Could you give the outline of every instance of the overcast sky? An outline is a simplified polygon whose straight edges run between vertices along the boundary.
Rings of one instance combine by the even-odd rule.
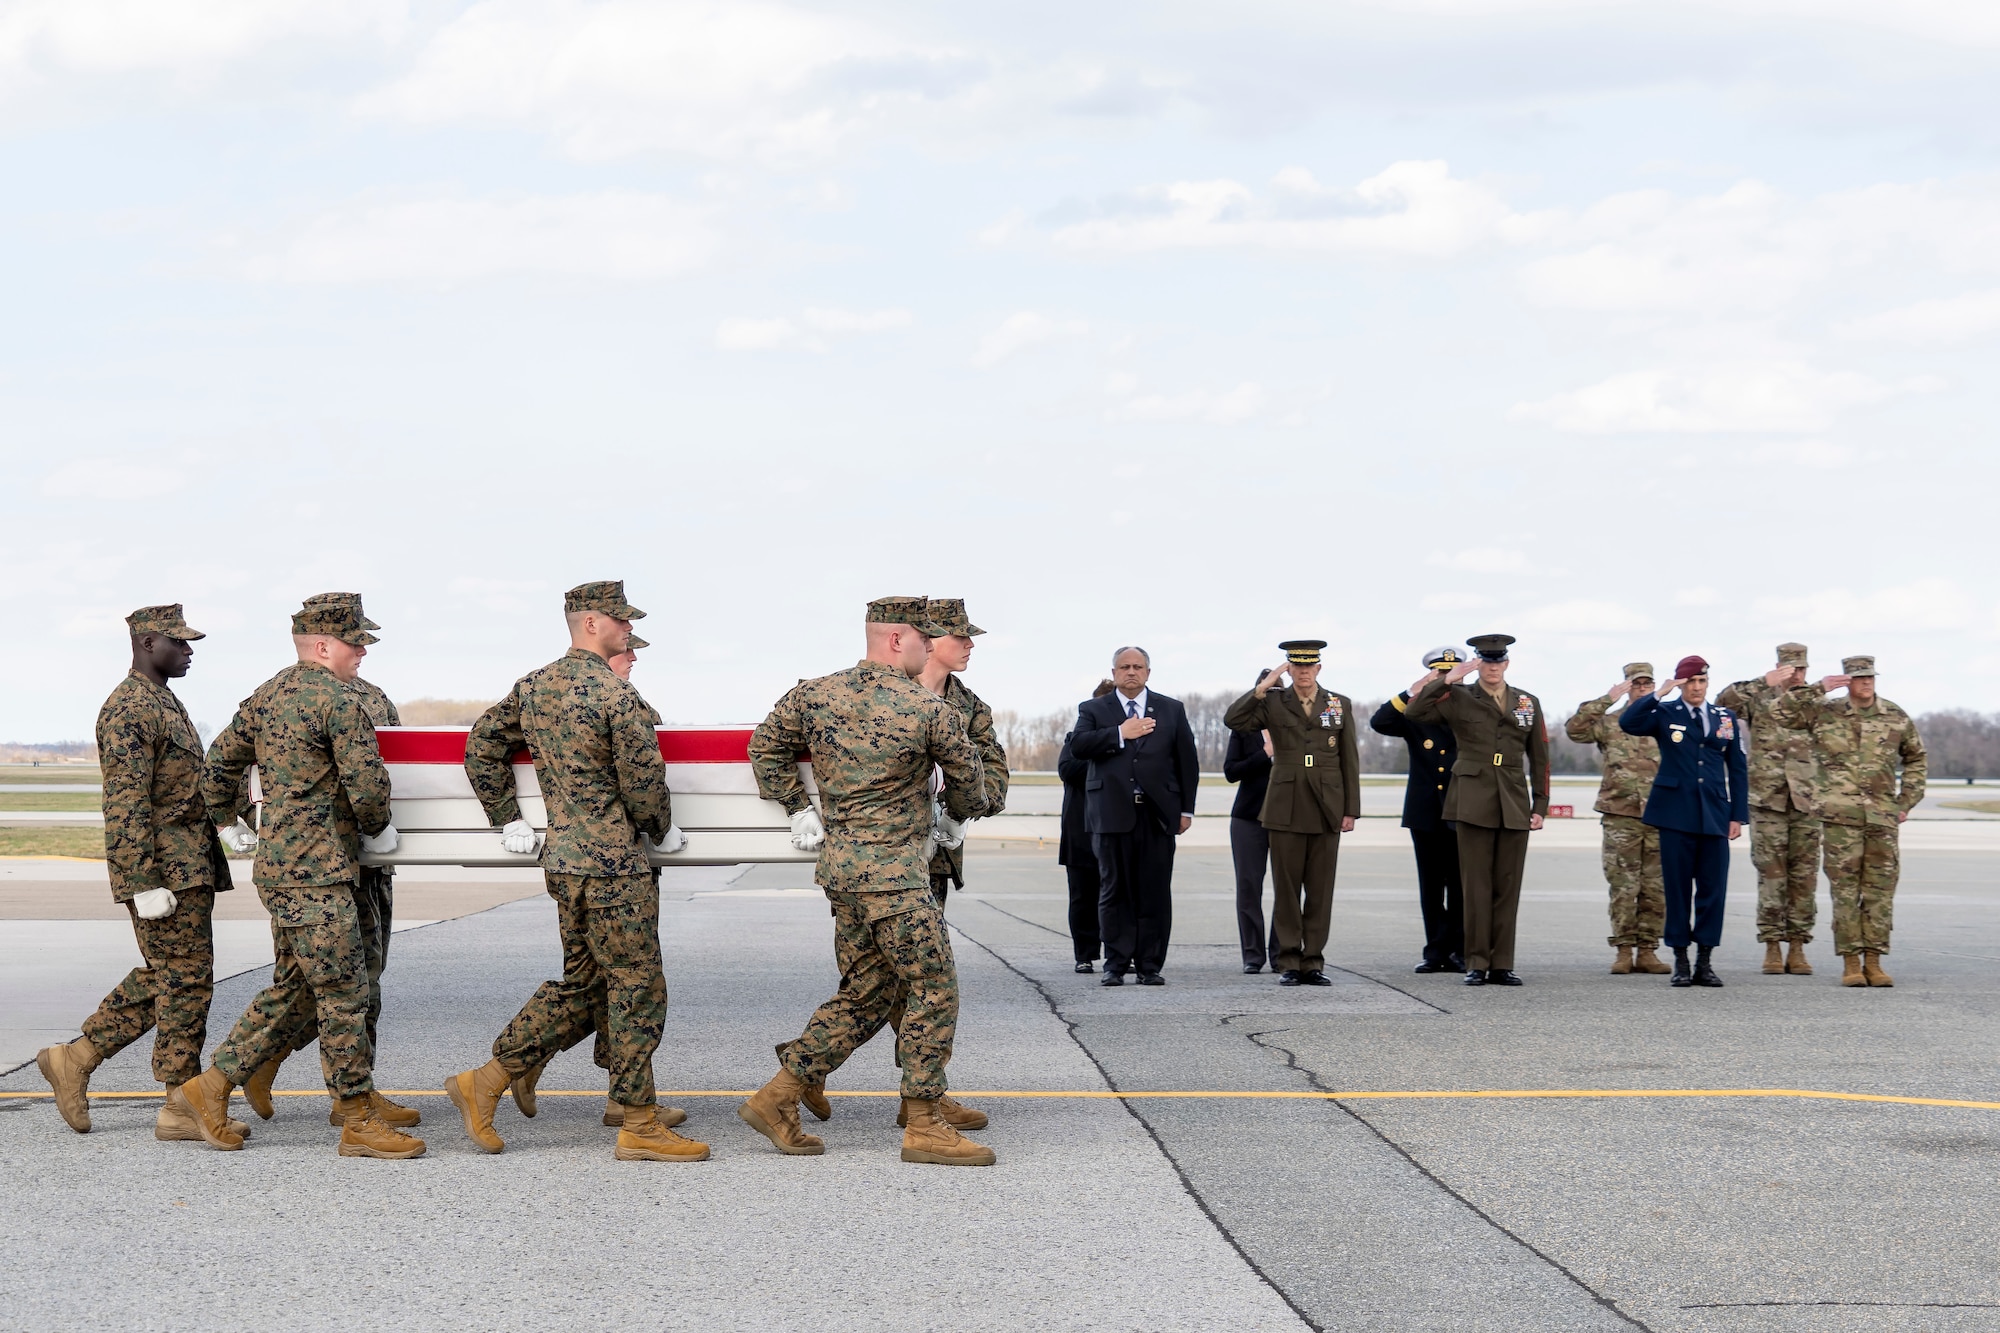
[[[364,671],[396,696],[489,697],[563,649],[560,592],[580,580],[623,576],[654,644],[636,679],[672,721],[755,720],[792,681],[853,662],[863,601],[890,592],[964,596],[985,629],[968,681],[997,707],[1040,713],[1082,697],[1120,643],[1145,644],[1165,693],[1245,687],[1286,636],[1329,638],[1328,685],[1365,700],[1407,684],[1425,647],[1493,629],[1518,635],[1513,678],[1563,712],[1615,680],[1624,660],[1704,653],[1723,680],[1767,669],[1777,641],[1801,638],[1827,671],[1847,652],[1879,655],[1883,693],[1913,708],[1992,705],[1967,668],[2000,638],[1991,538],[2000,382],[2000,5],[1939,0],[1477,0],[1000,5],[572,3],[561,0],[12,0],[0,4],[0,612],[0,740],[83,738],[128,658],[120,617],[139,604],[179,600],[208,635],[181,692],[210,726],[289,657],[287,614],[309,593],[358,589],[385,630]]]

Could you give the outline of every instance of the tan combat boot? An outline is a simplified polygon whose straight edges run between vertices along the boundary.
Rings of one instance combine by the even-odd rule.
[[[1784,971],[1791,975],[1813,975],[1813,969],[1807,958],[1805,950],[1805,941],[1796,939],[1789,942]]]
[[[91,1075],[102,1062],[102,1058],[87,1037],[80,1036],[69,1043],[42,1049],[36,1055],[37,1067],[54,1092],[57,1107],[63,1119],[77,1134],[90,1133],[92,1126],[88,1101],[88,1082]]]
[[[226,1110],[233,1090],[222,1072],[212,1066],[203,1074],[172,1089],[168,1095],[168,1105],[192,1122],[199,1136],[213,1148],[228,1151],[240,1150],[245,1139],[231,1130]]]
[[[537,1114],[538,1106],[536,1092],[539,1080],[546,1067],[546,1062],[535,1066],[523,1074],[510,1080],[510,1090],[517,1109],[524,1117],[532,1118]]]
[[[798,1114],[798,1103],[804,1088],[803,1082],[782,1068],[776,1076],[738,1107],[738,1116],[767,1138],[783,1153],[790,1155],[821,1155],[824,1151],[823,1140],[802,1132]]]
[[[1782,975],[1786,971],[1780,942],[1773,940],[1766,942],[1766,951],[1762,966],[1762,973],[1768,975]]]
[[[191,1112],[169,1098],[157,1114],[154,1134],[157,1141],[205,1141]],[[227,1130],[243,1140],[251,1137],[251,1128],[244,1123],[227,1117],[225,1121]]]
[[[1634,970],[1640,973],[1662,975],[1669,973],[1672,968],[1657,956],[1654,945],[1635,945]]]
[[[391,1127],[402,1128],[413,1127],[421,1122],[421,1114],[418,1110],[395,1103],[377,1091],[367,1093],[373,1115]],[[330,1110],[328,1119],[329,1125],[337,1127],[345,1125],[337,1102]]]
[[[1867,985],[1873,987],[1893,987],[1893,978],[1880,967],[1880,954],[1870,951],[1862,953],[1862,970],[1864,979]]]
[[[687,1121],[686,1112],[681,1108],[656,1103],[653,1108],[659,1123],[669,1129]],[[626,1122],[626,1108],[608,1097],[601,1121],[607,1127],[622,1127]]]
[[[1861,957],[1857,954],[1843,955],[1843,973],[1840,985],[1852,987],[1860,987],[1868,984],[1864,974]]]
[[[341,1117],[342,1130],[337,1149],[339,1156],[401,1160],[418,1157],[425,1153],[426,1145],[423,1140],[404,1134],[380,1118],[375,1109],[375,1097],[370,1093],[335,1101],[333,1113]]]
[[[634,1107],[625,1109],[614,1152],[615,1160],[632,1161],[696,1162],[710,1159],[709,1146],[677,1134],[663,1122],[657,1107]]]
[[[939,1116],[936,1103],[928,1100],[904,1098],[899,1122],[906,1124],[900,1158],[905,1162],[963,1166],[991,1166],[997,1158],[991,1149],[964,1137],[951,1125]]]
[[[832,1113],[832,1106],[826,1094],[824,1080],[803,1082],[800,1101],[821,1123],[829,1120]],[[781,1062],[792,1042],[782,1042],[775,1045],[775,1051]]]
[[[493,1128],[493,1116],[500,1096],[510,1085],[512,1078],[496,1058],[477,1069],[454,1075],[446,1081],[444,1088],[453,1103],[461,1112],[467,1134],[483,1151],[494,1154],[504,1151],[504,1141]]]
[[[982,1112],[958,1102],[947,1095],[940,1098],[935,1104],[937,1116],[959,1131],[983,1129],[989,1124],[988,1116]],[[910,1099],[904,1099],[899,1111],[896,1123],[899,1128],[907,1128]]]
[[[1609,973],[1613,975],[1629,975],[1633,970],[1633,948],[1629,945],[1619,945]]]
[[[242,1087],[246,1102],[259,1118],[268,1121],[274,1116],[275,1108],[272,1096],[272,1088],[277,1073],[285,1057],[281,1056],[268,1061],[253,1073],[251,1077]]]

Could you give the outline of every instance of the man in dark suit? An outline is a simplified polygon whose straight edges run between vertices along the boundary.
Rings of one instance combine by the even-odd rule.
[[[1075,956],[1075,972],[1092,973],[1101,948],[1098,907],[1101,885],[1096,856],[1086,824],[1086,784],[1089,763],[1075,757],[1067,734],[1057,760],[1057,774],[1063,786],[1058,862],[1066,871],[1069,900],[1068,920]],[[1103,679],[1093,691],[1092,698],[1099,698],[1115,689],[1111,680]]]
[[[1272,744],[1263,729],[1232,730],[1226,749],[1223,770],[1225,780],[1238,785],[1231,812],[1230,836],[1236,885],[1236,907],[1244,974],[1259,974],[1267,962],[1275,968],[1279,951],[1275,927],[1267,932],[1262,900],[1271,840],[1259,818],[1273,769]],[[1264,667],[1257,678],[1261,684],[1271,669]]]
[[[1671,986],[1723,986],[1711,965],[1711,953],[1721,940],[1729,858],[1728,842],[1739,837],[1748,819],[1748,771],[1743,721],[1731,710],[1707,703],[1708,663],[1696,654],[1677,663],[1674,679],[1654,694],[1633,701],[1619,714],[1620,727],[1629,735],[1654,737],[1662,756],[1642,820],[1659,831],[1661,872],[1665,896],[1665,940],[1676,956]],[[1691,973],[1687,951],[1691,941],[1698,945],[1698,957]],[[1681,699],[1661,702],[1677,688]]]
[[[1425,936],[1422,960],[1414,969],[1415,973],[1463,972],[1463,892],[1455,830],[1445,820],[1443,812],[1458,748],[1449,725],[1412,721],[1406,714],[1410,698],[1442,673],[1449,673],[1462,659],[1462,653],[1449,645],[1426,651],[1422,660],[1427,673],[1405,691],[1383,703],[1370,722],[1377,733],[1404,739],[1410,755],[1401,825],[1411,833],[1417,867],[1420,904]]]
[[[1086,819],[1100,871],[1100,932],[1106,958],[1102,986],[1122,986],[1125,972],[1137,970],[1140,985],[1165,985],[1161,974],[1171,929],[1171,879],[1176,837],[1191,827],[1199,781],[1198,752],[1181,702],[1149,691],[1150,657],[1142,648],[1124,647],[1113,656],[1114,692],[1082,703],[1069,744],[1073,757],[1087,761]]]

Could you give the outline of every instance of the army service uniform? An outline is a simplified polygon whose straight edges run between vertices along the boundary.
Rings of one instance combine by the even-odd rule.
[[[1777,706],[1786,694],[1805,690],[1780,691],[1759,677],[1730,684],[1716,699],[1721,706],[1734,710],[1748,725],[1750,734],[1749,782],[1751,850],[1758,877],[1757,938],[1760,943],[1811,942],[1816,921],[1816,888],[1822,849],[1822,822],[1815,813],[1817,772],[1809,730],[1786,726],[1778,719]],[[1806,667],[1806,647],[1790,642],[1777,647],[1778,665]]]
[[[1650,738],[1628,736],[1619,726],[1606,697],[1583,702],[1565,724],[1565,732],[1574,743],[1597,745],[1602,756],[1603,773],[1595,808],[1601,815],[1602,864],[1608,887],[1612,946],[1654,951],[1660,942],[1665,907],[1658,832],[1641,819],[1659,763],[1658,747]],[[1651,664],[1633,662],[1625,667],[1626,680],[1652,676]]]

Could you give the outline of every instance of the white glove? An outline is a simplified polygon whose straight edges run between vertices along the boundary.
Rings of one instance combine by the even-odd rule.
[[[816,811],[810,807],[790,816],[792,846],[801,851],[818,851],[822,845],[825,837],[824,827]]]
[[[963,845],[965,825],[951,818],[939,809],[934,826],[934,835],[937,846],[947,850],[957,849]]]
[[[146,920],[158,920],[171,916],[177,905],[177,899],[167,887],[157,887],[136,894],[131,900],[138,916]]]
[[[240,816],[233,825],[220,831],[220,839],[229,850],[240,855],[252,852],[258,843],[258,834]]]
[[[364,851],[378,855],[391,853],[395,851],[399,843],[399,835],[393,824],[385,826],[380,832],[372,836],[364,835],[361,839],[361,845]]]
[[[540,837],[527,821],[518,818],[504,825],[501,834],[504,848],[508,853],[518,855],[534,855],[538,851]]]
[[[674,854],[684,849],[687,844],[686,835],[676,826],[671,824],[659,841],[653,842],[649,839],[649,844],[656,850],[664,854]]]

